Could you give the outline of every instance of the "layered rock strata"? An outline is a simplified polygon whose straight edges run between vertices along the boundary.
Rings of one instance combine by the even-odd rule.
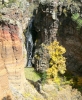
[[[18,36],[18,30],[19,30],[17,26],[15,25],[7,24],[3,22],[0,22],[0,60],[1,58],[0,63],[1,63],[0,66],[1,70],[2,70],[0,75],[4,77],[2,78],[1,76],[1,86],[7,89],[8,88],[8,84],[11,89],[13,88],[17,90],[20,90],[20,93],[23,89],[23,85],[24,79],[25,81],[24,74],[24,62],[23,57],[22,44],[20,38]],[[2,90],[6,91],[5,89]],[[9,81],[9,85],[8,83]],[[4,93],[3,91],[2,93]],[[22,81],[23,79],[23,82]]]
[[[4,8],[0,10],[0,100],[5,100],[5,99],[9,100],[13,100],[12,92],[13,93],[15,93],[17,91],[21,93],[24,91],[24,84],[26,80],[25,79],[24,72],[24,68],[26,64],[26,52],[25,47],[23,43],[24,43],[24,38],[25,40],[23,33],[24,29],[26,28],[28,23],[28,19],[26,13],[27,12],[22,12],[24,11],[22,10],[15,5],[15,8],[14,5],[11,9],[9,8]],[[24,17],[23,15],[25,13]],[[26,19],[23,19],[24,18]]]

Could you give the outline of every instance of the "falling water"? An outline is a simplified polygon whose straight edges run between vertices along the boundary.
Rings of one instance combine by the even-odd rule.
[[[32,18],[29,23],[28,29],[27,32],[27,57],[28,55],[27,59],[28,57],[27,65],[28,67],[32,67],[32,55],[33,45],[33,41],[32,32],[32,28],[33,18]]]

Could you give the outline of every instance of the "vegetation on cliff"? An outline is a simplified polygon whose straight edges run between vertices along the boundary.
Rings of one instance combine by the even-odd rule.
[[[21,50],[23,50],[22,47],[23,42],[21,33],[23,33],[23,25],[27,24],[27,22],[29,18],[26,20],[25,20],[27,17],[28,13],[26,13],[27,8],[21,9],[21,8],[25,7],[26,3],[25,5],[22,5],[24,1],[13,0],[9,0],[9,3],[4,3],[4,5],[0,6],[2,8],[4,7],[11,7],[11,9],[9,8],[9,10],[4,10],[4,12],[0,13],[0,20],[3,20],[2,19],[3,16],[8,15],[4,18],[9,18],[9,22],[11,19],[17,21],[19,24],[20,22],[20,28],[17,27],[18,24],[14,25],[14,23],[11,24],[5,21],[7,21],[7,19],[5,19],[4,23],[1,21],[1,61],[1,69],[3,63],[3,68],[5,69],[7,74],[5,78],[3,77],[5,74],[4,72],[4,75],[1,74],[1,90],[0,94],[2,95],[5,91],[4,87],[7,87],[8,84],[8,90],[10,86],[12,90],[14,95],[19,96],[19,99],[13,99],[16,100],[22,100],[22,98],[25,100],[29,98],[31,99],[29,100],[40,100],[39,96],[43,96],[42,97],[41,100],[44,100],[43,97],[47,100],[51,100],[57,97],[57,94],[59,97],[59,91],[62,90],[64,90],[65,91],[58,99],[64,96],[65,99],[61,99],[63,100],[67,99],[66,93],[71,92],[69,94],[76,92],[74,91],[76,90],[73,91],[71,87],[70,91],[68,91],[66,92],[65,90],[66,84],[68,84],[68,89],[70,84],[71,86],[72,84],[73,88],[77,88],[82,91],[82,77],[77,77],[69,73],[68,72],[66,69],[66,59],[63,55],[66,51],[66,49],[62,46],[59,45],[59,42],[55,41],[51,43],[49,42],[53,41],[57,37],[53,35],[57,35],[56,34],[52,32],[52,27],[55,29],[56,30],[58,30],[58,27],[54,27],[55,26],[56,26],[54,22],[53,24],[54,19],[52,18],[50,8],[53,6],[51,5],[46,7],[50,9],[46,9],[47,15],[44,10],[45,9],[41,9],[43,10],[40,17],[42,17],[40,21],[41,26],[42,25],[38,32],[39,34],[39,38],[42,38],[40,39],[36,39],[38,40],[38,44],[37,42],[33,45],[36,45],[35,50],[36,48],[36,55],[32,55],[35,57],[36,61],[34,62],[35,66],[38,65],[35,72],[34,68],[25,68],[25,74],[27,79],[33,81],[35,85],[38,84],[38,88],[35,94],[34,95],[35,89],[36,87],[30,86],[28,82],[27,85],[24,86],[25,83],[23,83],[24,79],[26,81],[23,75],[24,75],[23,71],[24,63],[24,59],[22,59],[25,57],[26,59],[26,55],[23,57],[22,56],[24,51]],[[79,13],[73,12],[70,18],[72,18],[72,21],[76,22],[79,28],[81,28],[82,26],[82,19]],[[29,10],[30,12],[29,16],[30,18],[33,14],[33,11],[37,6],[30,4]],[[68,18],[68,12],[70,12],[66,9],[62,9],[62,14],[66,15],[62,18]],[[77,98],[79,98],[81,96],[77,97],[78,93],[77,91],[73,97],[76,96],[75,99],[72,98],[72,95],[69,100],[74,100]],[[18,93],[21,89],[22,91],[25,86],[25,93],[20,95],[20,93]],[[47,36],[47,30],[48,32],[48,44],[44,43],[45,40]],[[72,44],[74,36],[70,42],[68,37],[68,40],[65,42]],[[45,28],[44,30],[44,25],[46,18],[44,17],[48,17]],[[53,82],[54,85],[48,84],[48,82],[49,80]],[[64,37],[64,39],[66,35],[71,37],[71,33],[69,34],[67,33]],[[45,82],[46,86],[40,83],[41,82]],[[12,9],[13,6],[17,7],[16,9]],[[47,0],[47,2],[51,2],[53,0]],[[17,87],[17,92],[13,89],[15,88],[16,89]],[[38,0],[43,2],[46,0]],[[37,16],[37,21],[39,21],[39,19]],[[49,37],[51,37],[51,41],[49,40]],[[74,43],[77,43],[78,45],[78,40]],[[10,83],[9,85],[7,82],[8,80]],[[42,2],[42,7],[44,7],[43,3]],[[68,23],[66,21],[66,23],[68,27]],[[39,27],[38,23],[37,25],[36,23],[37,27]],[[18,6],[14,5],[17,3]],[[9,15],[7,13],[5,12],[9,12]],[[49,26],[52,24],[52,26],[53,27]],[[6,98],[8,97],[5,94]],[[59,1],[63,1],[65,0],[61,0]],[[39,93],[37,92],[39,89]],[[39,94],[37,97],[37,93]],[[69,4],[70,2],[70,0],[69,0]],[[46,3],[45,1],[44,5]],[[45,31],[45,32],[42,31],[46,30]],[[3,73],[3,71],[0,72]],[[39,72],[42,71],[42,73]],[[80,54],[75,54],[78,55]],[[39,87],[42,86],[41,88]],[[81,100],[82,100],[82,99],[78,99]],[[11,10],[11,12],[8,11],[10,11]],[[49,14],[48,12],[49,10]],[[51,36],[52,34],[52,38]],[[63,89],[62,88],[63,85]],[[49,93],[49,97],[48,95]]]
[[[76,14],[73,14],[71,18],[72,18],[73,21],[77,23],[77,27],[79,30],[82,26],[82,18],[79,13],[74,13]]]
[[[49,51],[50,59],[50,68],[47,69],[47,74],[48,78],[52,78],[53,81],[57,83],[60,83],[61,79],[60,81],[59,74],[64,74],[66,69],[66,63],[65,65],[66,60],[64,56],[63,58],[63,55],[66,51],[64,47],[60,46],[59,47],[59,42],[55,41],[54,42],[50,44],[51,45],[47,47],[48,51]]]

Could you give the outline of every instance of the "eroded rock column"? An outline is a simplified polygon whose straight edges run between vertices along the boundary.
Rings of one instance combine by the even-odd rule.
[[[10,24],[1,22],[0,25],[0,91],[1,91],[0,95],[5,95],[1,97],[7,96],[8,93],[9,95],[9,87],[12,90],[20,90],[18,91],[22,92],[24,88],[23,85],[25,81],[24,72],[24,66],[23,55],[22,46],[22,42],[19,37],[18,35],[19,29],[17,25]],[[7,93],[4,92],[6,91]]]

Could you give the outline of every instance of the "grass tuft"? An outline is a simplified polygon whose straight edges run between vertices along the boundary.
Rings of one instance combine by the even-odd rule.
[[[36,81],[41,79],[40,74],[35,71],[33,67],[29,68],[25,68],[25,75],[26,79],[32,80],[32,81],[36,82]]]

